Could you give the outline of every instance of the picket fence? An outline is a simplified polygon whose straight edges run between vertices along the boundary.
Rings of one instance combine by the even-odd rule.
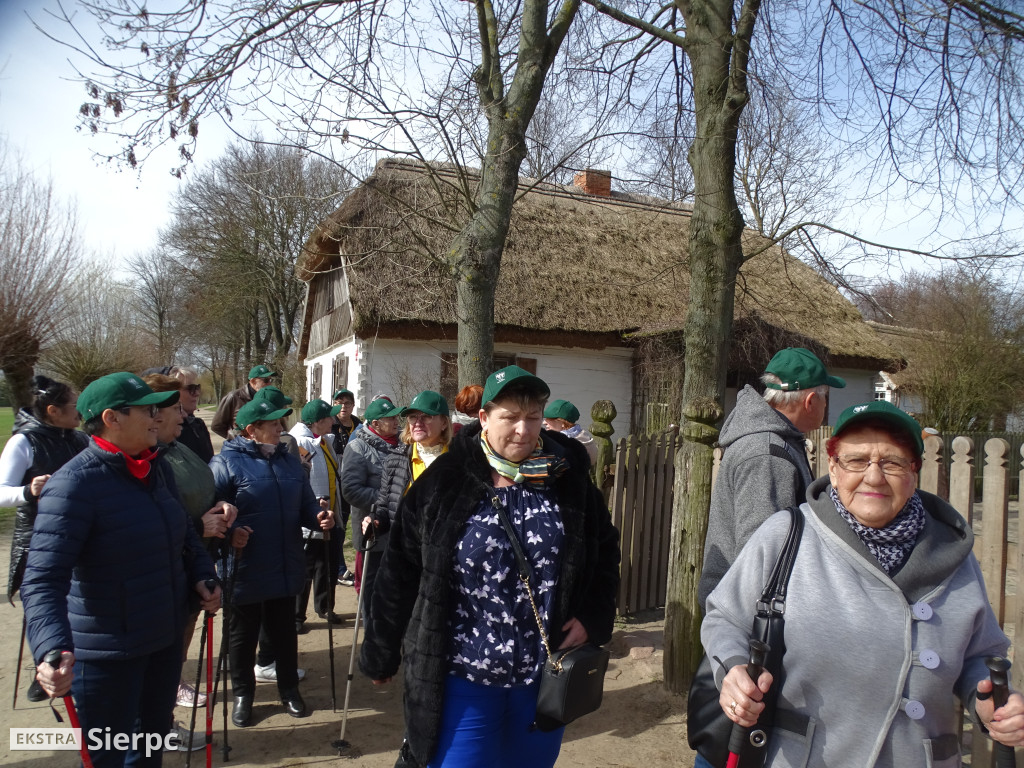
[[[1014,628],[1024,626],[1024,600],[1017,600],[1017,577],[1024,569],[1021,546],[1022,522],[1018,503],[1010,498],[1011,478],[1017,487],[1024,487],[1024,471],[1011,472],[1010,465],[1024,466],[1018,457],[1024,456],[1024,446],[1012,451],[1008,439],[992,437],[979,446],[969,437],[942,438],[932,435],[925,440],[925,453],[920,474],[920,488],[947,499],[972,526],[976,535],[974,552],[980,562],[993,611],[1013,643],[1010,656],[1019,658]],[[609,506],[616,526],[620,532],[622,557],[620,590],[617,605],[620,615],[665,606],[674,479],[674,456],[682,441],[675,428],[651,435],[632,435],[617,441]],[[808,442],[808,457],[818,476],[827,472],[826,442],[831,430],[816,432]],[[991,742],[986,738],[974,739],[970,764],[975,768],[992,768]],[[1024,659],[1012,669],[1012,686],[1024,691]],[[715,475],[721,458],[721,449],[715,449]],[[1018,757],[1017,767],[1024,768],[1024,754]]]

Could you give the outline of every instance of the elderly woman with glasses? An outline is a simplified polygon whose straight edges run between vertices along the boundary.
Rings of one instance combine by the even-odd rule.
[[[776,684],[781,685],[766,764],[773,768],[801,766],[959,767],[958,711],[962,703],[996,741],[1015,746],[1024,742],[1024,698],[1014,692],[1006,705],[994,711],[985,658],[1006,655],[1009,643],[990,607],[979,565],[972,552],[973,532],[955,509],[941,499],[916,488],[923,450],[920,425],[910,416],[883,400],[847,408],[840,416],[828,445],[829,474],[813,483],[801,508],[806,523],[792,571],[786,603],[784,677],[780,684],[765,670],[755,683],[745,671],[753,610],[790,529],[790,513],[777,513],[757,531],[708,600],[701,638],[720,681],[720,703],[729,720],[751,728],[764,708],[763,696]]]

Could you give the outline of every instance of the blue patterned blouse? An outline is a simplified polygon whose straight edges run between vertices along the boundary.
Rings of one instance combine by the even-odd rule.
[[[470,517],[455,552],[453,566],[454,601],[449,620],[449,664],[451,673],[480,684],[504,687],[530,684],[537,680],[545,656],[541,639],[525,587],[519,579],[516,559],[504,529],[488,497],[482,501],[474,515]],[[495,489],[534,569],[531,579],[533,594],[546,629],[556,590],[564,531],[559,509],[548,490],[517,485]]]

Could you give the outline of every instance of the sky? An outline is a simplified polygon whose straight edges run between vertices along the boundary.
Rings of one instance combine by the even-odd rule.
[[[0,0],[0,134],[34,173],[52,180],[58,195],[76,204],[83,227],[87,250],[116,267],[133,254],[150,252],[157,244],[159,230],[169,222],[169,210],[181,182],[169,173],[177,160],[172,147],[156,152],[137,170],[93,158],[100,145],[95,138],[77,130],[77,108],[85,99],[83,84],[74,81],[73,51],[47,38],[35,29],[26,12],[56,32],[62,28],[47,16],[44,9],[55,7],[55,0]],[[867,239],[911,247],[934,246],[940,237],[957,237],[964,223],[938,218],[929,202],[897,201],[879,196],[874,204],[862,202],[842,208],[840,227],[853,230]],[[195,161],[197,167],[216,158],[228,143],[229,134],[208,120],[204,124]],[[900,268],[876,264],[858,267],[867,278],[900,272]],[[910,258],[902,268],[935,269],[936,263]],[[1019,211],[1017,227],[1024,225],[1024,211]],[[74,0],[65,0],[65,8],[74,9]]]
[[[167,224],[169,207],[180,182],[169,173],[175,159],[172,150],[152,157],[137,171],[93,158],[96,146],[92,137],[77,130],[77,108],[86,99],[82,84],[74,81],[75,73],[69,59],[74,53],[40,34],[26,15],[27,9],[35,19],[48,19],[42,9],[55,6],[51,0],[0,0],[0,135],[38,177],[51,179],[58,196],[77,205],[88,251],[115,267],[136,253],[145,253],[156,246],[158,230]],[[226,140],[204,136],[197,157],[199,162],[217,157]]]

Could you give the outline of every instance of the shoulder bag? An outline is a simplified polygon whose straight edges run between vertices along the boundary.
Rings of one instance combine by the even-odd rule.
[[[535,725],[541,731],[555,730],[599,708],[603,698],[603,685],[610,655],[607,650],[591,643],[564,649],[552,651],[532,593],[531,581],[532,568],[500,499],[495,495],[491,497],[492,505],[507,534],[517,561],[520,580],[524,583],[547,656],[540,678]]]
[[[764,698],[766,706],[744,745],[743,766],[763,765],[772,728],[778,695],[784,680],[783,657],[785,653],[784,630],[784,613],[788,584],[804,527],[804,515],[798,506],[787,508],[793,518],[788,536],[756,605],[751,637],[768,645],[770,649],[764,666],[773,675],[774,683]],[[705,654],[691,684],[687,704],[688,744],[716,768],[724,768],[728,759],[730,738],[734,724],[725,714],[720,705],[720,693],[716,685],[710,659]]]

